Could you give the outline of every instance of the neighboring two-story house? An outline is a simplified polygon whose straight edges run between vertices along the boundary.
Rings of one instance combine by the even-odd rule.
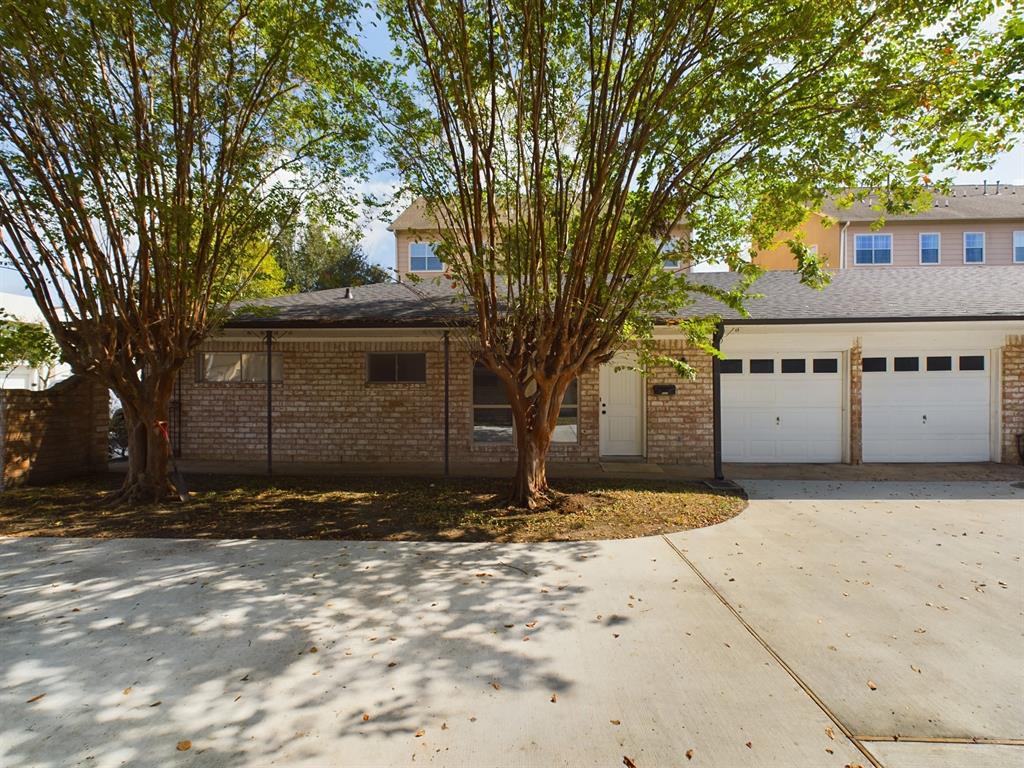
[[[877,198],[870,196],[847,207],[840,207],[830,201],[819,212],[810,212],[799,230],[808,246],[827,259],[829,268],[840,269],[873,266],[925,266],[1024,265],[1024,186],[984,183],[980,185],[956,185],[948,195],[935,193],[929,208],[913,214],[885,215],[879,210]],[[794,237],[795,231],[780,232],[774,244],[756,254],[754,262],[768,269],[794,269],[794,258],[786,242]],[[875,223],[884,218],[882,227]]]

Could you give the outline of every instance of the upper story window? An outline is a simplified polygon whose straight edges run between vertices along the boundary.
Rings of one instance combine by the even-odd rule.
[[[202,353],[199,362],[199,379],[204,382],[265,383],[267,372],[267,358],[265,353],[215,352]],[[283,354],[274,352],[271,356],[271,382],[283,382]]]
[[[919,251],[921,264],[940,264],[940,235],[937,233],[922,233],[919,237]]]
[[[985,233],[981,232],[964,232],[964,263],[984,263],[985,259]]]
[[[443,271],[444,267],[443,263],[435,254],[436,243],[412,242],[409,250],[410,258],[410,271],[415,272],[438,272]]]
[[[859,265],[884,264],[892,264],[892,236],[888,234],[857,234],[855,238],[855,263]]]
[[[1024,263],[1024,231],[1015,231],[1013,234],[1013,257],[1012,259],[1014,263]]]
[[[678,238],[673,237],[665,244],[663,252],[663,268],[671,270],[679,269],[682,263],[680,256],[681,244]]]

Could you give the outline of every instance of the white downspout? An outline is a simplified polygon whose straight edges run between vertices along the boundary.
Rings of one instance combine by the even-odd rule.
[[[847,267],[846,246],[846,233],[851,221],[846,221],[843,225],[841,231],[840,254],[840,269],[844,269]]]

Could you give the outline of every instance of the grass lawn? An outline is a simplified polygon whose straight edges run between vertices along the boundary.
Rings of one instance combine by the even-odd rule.
[[[711,525],[730,518],[743,509],[747,501],[740,495],[716,492],[696,483],[607,479],[553,481],[558,497],[550,508],[529,513],[503,505],[508,480],[374,477],[282,477],[268,478],[224,475],[190,476],[191,501],[113,509],[103,501],[122,481],[118,474],[94,479],[0,492],[0,535],[28,536],[333,539],[488,541],[514,542],[622,538],[657,534]]]

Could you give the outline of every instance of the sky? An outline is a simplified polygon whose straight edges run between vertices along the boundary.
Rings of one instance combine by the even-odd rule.
[[[991,168],[983,173],[973,172],[965,173],[952,169],[946,169],[945,174],[936,174],[937,177],[950,176],[955,184],[980,184],[987,179],[990,183],[1001,182],[1005,184],[1024,185],[1024,136],[1022,141],[1011,151],[996,158]],[[368,220],[363,223],[363,234],[362,245],[371,262],[393,270],[395,264],[395,242],[393,234],[387,230],[387,222]],[[386,31],[374,17],[368,8],[362,16],[363,32],[366,52],[374,56],[390,57],[394,45]],[[396,179],[380,174],[362,187],[361,191],[380,194],[395,189]]]

